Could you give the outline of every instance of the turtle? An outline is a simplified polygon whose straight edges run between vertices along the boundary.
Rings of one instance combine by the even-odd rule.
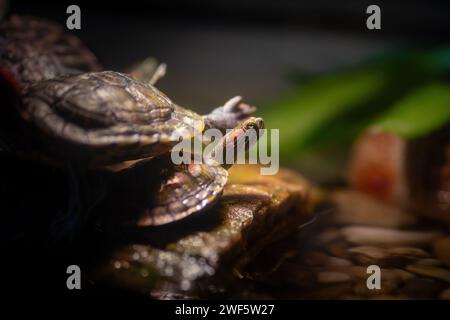
[[[154,71],[148,83],[127,74],[111,71],[68,72],[64,75],[56,74],[30,80],[16,79],[20,87],[9,111],[15,115],[15,126],[21,127],[14,134],[7,149],[52,165],[75,167],[77,175],[86,171],[114,171],[118,168],[131,170],[141,162],[152,163],[153,159],[161,159],[181,140],[194,139],[207,128],[216,128],[223,132],[233,128],[221,141],[220,146],[228,148],[239,142],[249,129],[261,129],[264,125],[262,118],[250,117],[256,108],[243,103],[241,97],[234,97],[207,115],[202,116],[189,109],[177,105],[155,87],[157,80],[164,75],[165,65],[159,65]],[[210,157],[199,163],[175,165],[168,160],[163,167],[157,167],[162,173],[156,182],[159,186],[154,195],[155,200],[140,220],[139,226],[162,225],[177,221],[212,205],[221,193],[227,180],[227,165],[220,165],[216,159]],[[68,64],[50,49],[47,53],[63,66]],[[31,54],[42,51],[40,44],[30,48]],[[20,66],[29,69],[33,67],[29,64]],[[17,74],[6,69],[13,77]],[[45,64],[40,67],[45,71]]]
[[[33,83],[24,89],[18,109],[23,121],[27,123],[41,149],[53,158],[100,170],[126,162],[144,160],[148,162],[169,153],[174,145],[185,139],[192,139],[201,134],[206,127],[213,127],[223,131],[233,124],[235,128],[224,136],[219,145],[226,149],[232,148],[249,129],[262,129],[265,125],[261,118],[249,117],[249,112],[255,108],[241,103],[241,97],[230,99],[225,105],[215,109],[210,115],[201,116],[190,110],[174,104],[169,98],[155,87],[115,71],[104,71],[72,75]],[[148,209],[139,221],[139,226],[160,225],[176,221],[212,205],[221,193],[227,180],[227,169],[230,165],[222,165],[215,158],[208,158],[199,163],[175,165],[168,161],[157,192],[153,207]]]
[[[80,160],[76,162],[95,167],[116,164],[125,161],[157,156],[168,151],[182,139],[189,139],[203,132],[205,128],[217,128],[222,131],[235,127],[255,109],[241,102],[241,97],[229,100],[224,106],[217,108],[209,115],[201,116],[190,110],[175,104],[164,94],[155,87],[132,78],[122,73],[111,71],[102,71],[66,76],[33,83],[24,88],[18,108],[21,118],[30,124],[34,137],[40,139],[40,145],[58,158],[67,157]],[[61,146],[55,150],[54,144]]]

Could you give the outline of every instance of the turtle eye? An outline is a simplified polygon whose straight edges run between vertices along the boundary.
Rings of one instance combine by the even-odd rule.
[[[247,130],[251,129],[255,129],[256,127],[256,123],[254,122],[247,122],[245,126]]]
[[[253,129],[262,129],[264,126],[263,120],[260,118],[253,118],[249,120],[245,123],[245,128],[246,130]]]

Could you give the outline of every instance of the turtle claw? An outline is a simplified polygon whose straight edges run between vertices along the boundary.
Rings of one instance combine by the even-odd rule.
[[[247,104],[242,102],[242,96],[235,96],[227,101],[223,106],[215,109],[209,114],[204,116],[206,124],[208,128],[215,128],[219,129],[224,132],[226,129],[230,129],[235,127],[241,122],[248,118],[256,111],[256,107]]]
[[[242,100],[242,97],[240,96],[236,96],[230,99],[224,104],[223,108],[225,112],[233,112],[239,105]]]
[[[249,105],[244,103],[241,103],[238,105],[239,111],[234,113],[239,114],[242,116],[239,118],[243,119],[246,118],[250,116],[256,111],[256,107],[252,106]]]
[[[249,104],[243,103],[242,102],[242,97],[240,96],[235,96],[227,101],[224,105],[222,110],[226,113],[233,113],[236,118],[240,119],[244,119],[248,117],[253,114],[256,110],[256,107],[248,105]]]

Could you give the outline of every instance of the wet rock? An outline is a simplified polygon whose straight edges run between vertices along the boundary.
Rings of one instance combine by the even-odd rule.
[[[193,295],[210,295],[221,291],[225,287],[230,288],[242,278],[241,270],[267,245],[293,232],[301,224],[311,219],[313,206],[310,196],[311,187],[300,177],[294,173],[281,170],[279,175],[266,178],[259,175],[259,169],[250,167],[235,168],[220,200],[216,207],[206,213],[167,227],[140,228],[136,230],[138,236],[135,243],[118,247],[92,273],[94,279],[108,284],[148,293],[155,291],[165,291]]]

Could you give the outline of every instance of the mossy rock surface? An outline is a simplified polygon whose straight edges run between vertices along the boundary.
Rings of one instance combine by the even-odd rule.
[[[312,218],[316,201],[314,189],[301,176],[287,169],[281,169],[276,176],[261,176],[258,166],[235,166],[230,171],[230,178],[222,196],[214,208],[179,223],[161,228],[141,228],[139,241],[116,247],[91,273],[94,280],[109,285],[141,292],[146,295],[157,298],[190,297],[206,297],[232,288],[238,283],[243,269],[264,247],[292,233],[301,225]]]

